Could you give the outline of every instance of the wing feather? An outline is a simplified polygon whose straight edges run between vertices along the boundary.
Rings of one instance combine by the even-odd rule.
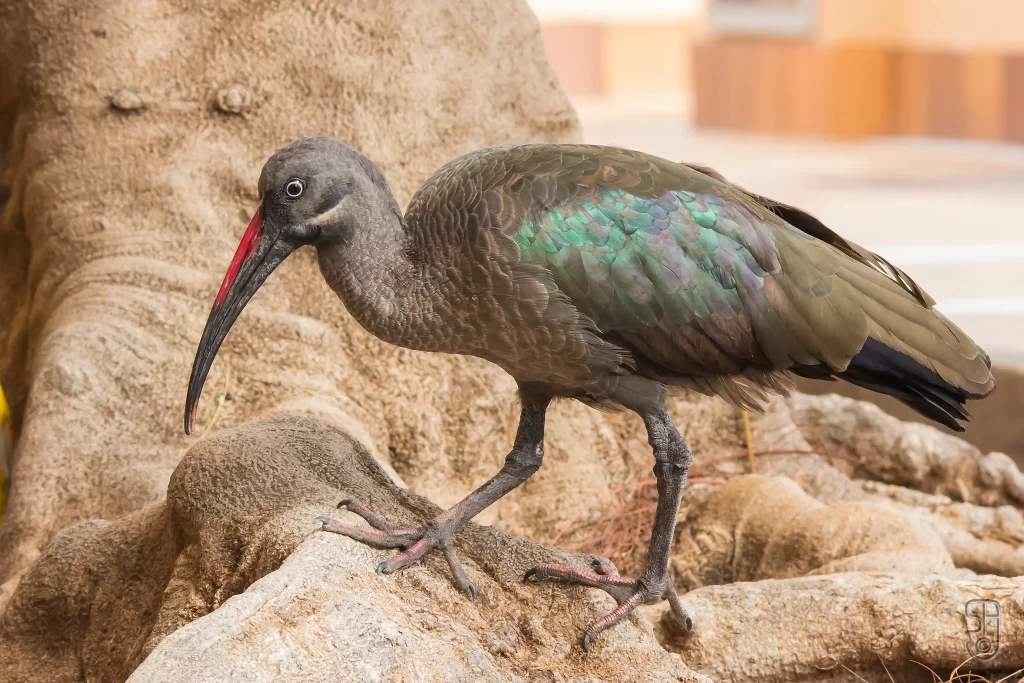
[[[993,388],[987,357],[958,327],[932,308],[934,301],[899,267],[839,236],[804,211],[742,190],[712,170],[617,148],[576,145],[521,145],[486,150],[467,163],[475,163],[489,210],[496,212],[496,222],[518,250],[519,261],[548,272],[554,284],[609,342],[625,346],[636,358],[638,372],[697,391],[716,394],[745,407],[759,406],[767,391],[785,392],[790,385],[788,371],[824,378],[836,375],[863,380],[867,359],[855,371],[850,364],[873,338],[969,395],[983,395]]]

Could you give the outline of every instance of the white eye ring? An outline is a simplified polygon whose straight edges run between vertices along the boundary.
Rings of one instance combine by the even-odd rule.
[[[295,199],[302,195],[304,189],[304,185],[302,181],[297,179],[292,179],[287,184],[285,188],[285,192],[288,197],[292,199]]]

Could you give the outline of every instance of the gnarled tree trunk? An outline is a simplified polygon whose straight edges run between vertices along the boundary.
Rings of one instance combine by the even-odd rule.
[[[578,139],[577,122],[543,55],[537,24],[522,2],[428,0],[414,3],[173,0],[0,0],[0,380],[14,405],[19,437],[8,516],[0,528],[0,678],[11,680],[141,680],[227,677],[229,671],[260,681],[330,678],[700,680],[682,661],[720,680],[835,680],[823,661],[875,675],[878,659],[909,676],[908,652],[949,670],[967,633],[957,600],[968,593],[1001,602],[1007,637],[1019,633],[1021,579],[975,576],[970,570],[1020,574],[1020,472],[997,455],[986,455],[920,427],[908,428],[858,404],[812,399],[776,403],[755,425],[759,472],[791,479],[730,479],[746,471],[737,412],[713,400],[678,400],[672,408],[699,461],[674,564],[699,623],[685,640],[657,621],[665,650],[642,618],[606,632],[584,658],[576,643],[585,621],[609,608],[607,596],[591,591],[519,585],[525,567],[557,553],[499,530],[472,526],[458,543],[485,596],[475,605],[454,590],[436,557],[387,579],[372,574],[379,554],[340,537],[313,535],[312,519],[346,495],[360,495],[410,523],[452,504],[498,469],[514,428],[513,382],[483,361],[415,353],[386,346],[358,327],[320,278],[311,253],[301,252],[282,266],[236,324],[214,368],[199,415],[201,437],[185,438],[180,423],[189,367],[212,296],[255,201],[260,164],[278,147],[302,135],[329,134],[362,149],[384,168],[401,202],[441,163],[472,148],[506,142]],[[528,537],[587,551],[614,495],[649,477],[649,453],[639,420],[561,402],[550,417],[545,469],[480,520]],[[873,615],[852,638],[841,616],[822,608],[833,597]],[[1024,665],[1019,637],[976,668],[998,670]],[[650,518],[638,496],[614,522]],[[799,599],[805,616],[787,622],[774,612]],[[867,429],[873,446],[835,453]],[[921,590],[942,594],[940,603],[900,597]],[[897,618],[909,603],[927,622]]]

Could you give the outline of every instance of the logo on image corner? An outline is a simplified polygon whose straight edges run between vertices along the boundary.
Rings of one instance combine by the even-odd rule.
[[[973,599],[966,602],[964,610],[966,621],[967,631],[969,638],[966,644],[968,653],[975,659],[985,661],[991,660],[998,654],[1000,647],[1000,635],[1001,609],[998,601],[983,599]]]

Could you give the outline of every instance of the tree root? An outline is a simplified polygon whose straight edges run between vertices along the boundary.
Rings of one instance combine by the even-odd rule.
[[[704,587],[682,596],[683,603],[695,620],[695,630],[686,637],[671,624],[671,616],[655,618],[662,641],[690,665],[721,683],[737,681],[780,682],[846,680],[844,668],[872,680],[887,680],[882,664],[900,681],[933,681],[931,674],[913,662],[921,662],[945,676],[958,666],[986,645],[981,639],[988,636],[998,651],[991,659],[972,659],[964,670],[1009,673],[1024,666],[1024,579],[981,577],[965,580],[946,576],[856,572],[823,576]],[[996,644],[994,617],[989,619],[986,632],[969,633],[967,628],[980,628],[977,618],[968,619],[964,611],[979,615],[980,601],[1000,605],[1000,627]]]
[[[1000,453],[982,454],[976,447],[927,425],[901,422],[871,404],[833,395],[816,397],[801,394],[791,398],[787,404],[792,419],[802,430],[812,449],[842,451],[861,463],[850,472],[855,476],[907,487],[924,492],[941,494],[957,500],[985,505],[1024,504],[1024,475],[1007,455]]]

